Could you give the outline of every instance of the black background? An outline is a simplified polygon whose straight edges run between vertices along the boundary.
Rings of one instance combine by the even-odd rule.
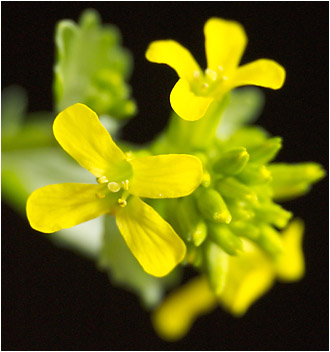
[[[170,344],[161,341],[152,330],[148,313],[141,308],[136,296],[111,286],[106,275],[96,270],[93,263],[62,249],[58,249],[36,232],[10,208],[2,203],[2,350],[261,350],[328,350],[328,191],[327,180],[322,180],[307,197],[286,203],[286,207],[306,221],[305,249],[307,268],[306,278],[297,284],[278,284],[241,319],[235,319],[219,309],[197,321],[188,335],[178,343]],[[203,24],[211,15],[236,20],[243,24],[249,37],[249,44],[242,63],[263,57],[271,58],[281,63],[287,70],[286,85],[279,91],[266,90],[266,106],[259,123],[273,134],[283,136],[284,147],[277,160],[292,162],[315,160],[328,169],[328,22],[328,2],[175,2],[169,3],[89,2],[2,2],[2,87],[15,83],[23,86],[29,91],[29,111],[52,110],[51,86],[54,57],[53,31],[55,23],[64,17],[77,20],[82,10],[89,7],[98,9],[104,21],[118,26],[122,32],[124,45],[132,51],[135,61],[135,67],[131,82],[140,113],[124,130],[124,137],[135,142],[147,142],[165,126],[170,110],[168,96],[176,80],[176,73],[169,68],[147,62],[144,57],[145,48],[151,40],[173,38],[190,49],[201,65],[205,66]]]

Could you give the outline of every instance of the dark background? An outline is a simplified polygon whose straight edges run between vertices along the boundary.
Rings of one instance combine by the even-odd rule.
[[[303,198],[287,203],[285,207],[306,221],[305,249],[307,272],[304,280],[296,284],[278,284],[241,319],[233,318],[219,309],[197,321],[188,335],[178,343],[170,344],[161,341],[152,330],[148,313],[141,308],[136,296],[111,286],[106,275],[96,270],[94,264],[65,250],[57,248],[29,227],[28,223],[3,203],[2,206],[2,350],[261,350],[328,350],[328,188],[326,178]],[[277,160],[290,162],[309,161],[313,160],[322,164],[328,171],[328,42],[328,2],[175,2],[169,3],[89,2],[2,2],[2,87],[15,83],[27,88],[29,96],[29,111],[52,110],[51,86],[54,57],[53,35],[55,23],[64,17],[77,20],[82,10],[89,7],[98,9],[104,21],[118,26],[122,32],[124,45],[132,51],[135,61],[135,69],[131,81],[134,96],[138,103],[139,113],[124,130],[124,137],[135,142],[147,142],[165,126],[170,110],[168,96],[176,80],[176,73],[167,67],[149,63],[144,58],[145,49],[152,40],[174,38],[190,49],[201,65],[205,65],[203,25],[209,17],[214,16],[237,20],[243,24],[249,37],[249,44],[243,59],[244,63],[263,57],[274,59],[286,67],[287,79],[284,87],[279,91],[264,90],[266,95],[266,106],[259,123],[273,134],[283,136],[284,147]]]

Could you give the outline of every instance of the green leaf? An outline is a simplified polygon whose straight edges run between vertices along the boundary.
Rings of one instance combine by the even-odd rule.
[[[26,110],[27,104],[27,95],[25,90],[19,86],[10,86],[3,89],[1,96],[2,101],[1,110],[1,121],[2,135],[15,133],[20,127],[22,123],[24,115]]]
[[[121,40],[119,31],[116,27],[108,25],[101,26],[99,14],[93,10],[87,10],[80,16],[79,25],[70,20],[63,20],[58,23],[56,30],[55,38],[57,57],[54,69],[54,91],[56,110],[60,111],[73,104],[78,102],[86,104],[100,115],[108,115],[120,119],[132,116],[136,111],[136,105],[130,96],[132,91],[126,81],[130,76],[133,62],[130,53],[121,46]]]
[[[90,183],[95,181],[94,177],[67,156],[65,152],[55,147],[44,148],[13,150],[2,152],[2,158],[1,162],[2,192],[3,200],[24,217],[25,217],[25,210],[26,200],[33,190],[46,185],[67,182],[73,182]],[[57,245],[69,248],[90,258],[95,258],[98,254],[101,244],[102,225],[101,218],[99,218],[74,227],[70,229],[62,230],[51,235],[43,235],[49,239],[55,241]]]
[[[108,272],[110,278],[113,284],[121,287],[125,287],[129,291],[137,293],[141,298],[143,304],[148,307],[153,307],[160,301],[164,293],[165,288],[172,285],[177,281],[180,271],[177,269],[167,276],[163,278],[157,278],[146,273],[137,261],[127,246],[115,223],[115,218],[111,216],[105,216],[103,239],[98,263],[100,268]]]
[[[255,87],[247,87],[233,90],[230,95],[230,100],[229,104],[222,115],[220,122],[217,129],[217,137],[221,139],[226,139],[230,137],[235,131],[247,124],[255,121],[259,116],[263,108],[264,104],[264,96],[261,90]]]

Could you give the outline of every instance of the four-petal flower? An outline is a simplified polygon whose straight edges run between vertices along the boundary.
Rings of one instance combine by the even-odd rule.
[[[40,232],[50,233],[79,224],[107,213],[115,214],[118,227],[128,246],[145,271],[155,276],[163,276],[169,273],[184,257],[186,249],[184,243],[169,224],[151,207],[142,201],[139,197],[156,198],[172,198],[186,196],[195,190],[201,182],[203,171],[200,160],[193,156],[180,154],[149,156],[134,159],[127,156],[114,142],[93,111],[83,104],[76,104],[59,113],[54,122],[53,129],[55,137],[64,150],[69,154],[82,166],[92,173],[97,178],[98,184],[82,184],[70,183],[51,185],[38,189],[31,194],[27,202],[27,217],[32,227]]]
[[[188,50],[175,41],[171,40],[163,40],[152,42],[146,51],[146,58],[151,62],[167,64],[177,72],[179,78],[170,95],[170,100],[173,110],[183,119],[192,121],[197,120],[204,116],[212,101],[221,99],[225,93],[236,87],[244,85],[253,85],[276,89],[282,88],[285,78],[285,69],[273,60],[265,59],[260,59],[242,66],[238,67],[247,43],[247,39],[244,29],[239,23],[211,17],[204,26],[205,42],[205,48],[207,60],[207,69],[203,71]]]

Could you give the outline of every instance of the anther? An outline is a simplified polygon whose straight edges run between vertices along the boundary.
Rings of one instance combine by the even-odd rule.
[[[208,84],[204,82],[202,85],[202,88],[205,89],[209,87],[209,85]]]
[[[126,192],[128,190],[129,186],[129,180],[124,180],[126,181],[122,181],[123,188]]]
[[[109,182],[107,186],[110,191],[110,192],[114,192],[115,193],[119,191],[120,189],[120,187],[118,183],[114,182]]]
[[[99,184],[108,183],[109,182],[106,177],[107,176],[102,176],[98,178],[97,177],[97,181]]]
[[[125,207],[127,205],[127,201],[124,199],[119,198],[118,200],[118,204],[122,207]]]
[[[214,71],[210,69],[206,69],[205,72],[205,74],[209,77],[214,81],[217,79],[217,73]]]
[[[133,159],[133,155],[132,151],[129,151],[125,153],[127,161],[129,161]]]
[[[200,72],[201,71],[195,70],[193,74],[194,76],[194,78],[199,78],[201,74]]]

